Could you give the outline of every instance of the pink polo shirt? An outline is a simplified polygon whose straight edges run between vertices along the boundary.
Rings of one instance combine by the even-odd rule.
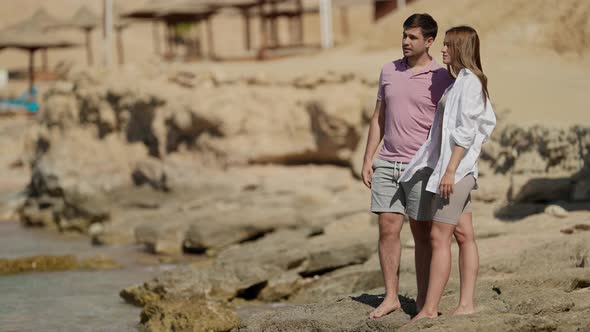
[[[377,99],[385,102],[385,116],[384,143],[378,155],[379,159],[402,162],[409,162],[426,140],[430,129],[432,125],[437,104],[447,87],[454,83],[447,70],[432,60],[429,65],[418,73],[413,73],[407,63],[406,57],[383,65],[381,73]]]

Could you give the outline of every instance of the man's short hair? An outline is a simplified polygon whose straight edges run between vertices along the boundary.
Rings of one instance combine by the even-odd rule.
[[[415,28],[420,28],[423,35],[425,39],[431,37],[434,39],[436,38],[438,30],[438,26],[435,20],[428,14],[424,13],[422,14],[414,14],[409,17],[404,21],[403,26],[404,30]]]

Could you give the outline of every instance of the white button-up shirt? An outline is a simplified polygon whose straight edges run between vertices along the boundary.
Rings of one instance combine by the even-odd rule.
[[[408,182],[417,171],[426,167],[433,169],[425,190],[438,194],[441,180],[445,173],[451,157],[453,146],[457,145],[465,148],[466,150],[457,168],[455,175],[455,184],[470,173],[477,179],[478,175],[478,169],[477,164],[482,145],[490,136],[496,124],[496,118],[489,98],[484,105],[482,85],[478,77],[468,69],[462,69],[453,85],[449,87],[445,93],[444,111],[437,110],[431,130],[427,139],[410,162],[398,182]]]

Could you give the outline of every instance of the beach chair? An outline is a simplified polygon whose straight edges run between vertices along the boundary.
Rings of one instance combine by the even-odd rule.
[[[32,88],[31,90],[24,93],[17,98],[0,100],[0,110],[8,111],[12,111],[22,109],[27,111],[31,113],[36,113],[40,110],[37,101],[37,88]]]

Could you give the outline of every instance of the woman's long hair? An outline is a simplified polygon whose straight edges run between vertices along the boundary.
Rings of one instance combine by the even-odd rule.
[[[453,65],[447,65],[448,70],[455,79],[460,69],[465,68],[470,69],[479,79],[482,85],[482,92],[485,104],[489,96],[487,85],[488,81],[486,76],[483,72],[480,55],[480,42],[476,30],[469,26],[457,26],[446,31],[447,47],[451,57],[453,60]]]

